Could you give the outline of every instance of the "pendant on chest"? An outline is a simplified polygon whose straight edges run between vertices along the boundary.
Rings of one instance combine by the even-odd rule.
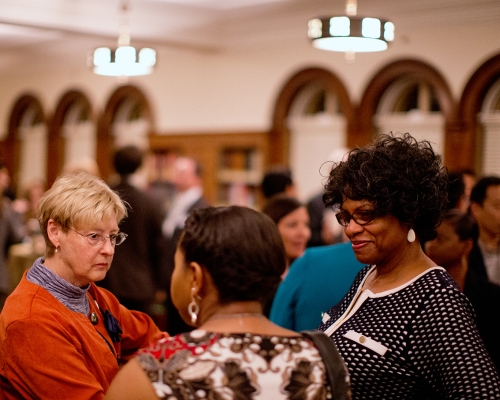
[[[97,325],[98,321],[98,317],[96,313],[95,312],[91,312],[90,316],[90,320],[93,325]]]

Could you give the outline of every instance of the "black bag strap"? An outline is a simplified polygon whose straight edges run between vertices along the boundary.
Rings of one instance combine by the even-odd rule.
[[[306,330],[301,332],[301,334],[312,341],[317,348],[323,360],[331,390],[333,400],[351,400],[351,392],[349,375],[345,364],[334,342],[322,332],[318,330]]]

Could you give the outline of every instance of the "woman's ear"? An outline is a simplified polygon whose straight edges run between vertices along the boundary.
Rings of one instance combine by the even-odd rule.
[[[48,237],[56,249],[59,245],[59,236],[61,232],[61,228],[60,224],[56,223],[53,219],[49,219],[47,226],[47,231]]]
[[[194,261],[189,263],[189,267],[192,277],[192,282],[191,287],[193,291],[193,296],[201,296],[199,293],[203,290],[204,282],[203,270],[201,266],[196,261],[195,263]]]
[[[211,276],[207,269],[199,264],[195,262],[191,262],[189,266],[192,278],[191,288],[194,288],[193,293],[194,296],[198,296],[203,299],[210,297],[216,296],[218,299],[218,290],[214,284]]]

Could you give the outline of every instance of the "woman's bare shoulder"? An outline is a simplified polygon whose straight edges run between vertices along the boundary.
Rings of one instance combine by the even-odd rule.
[[[158,398],[152,384],[143,370],[138,360],[134,358],[124,365],[111,383],[105,397],[106,400],[158,400]]]

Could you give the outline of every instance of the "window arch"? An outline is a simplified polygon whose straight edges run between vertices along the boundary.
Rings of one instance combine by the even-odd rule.
[[[387,133],[391,131],[409,131],[419,139],[427,139],[434,143],[438,151],[443,152],[446,159],[447,126],[453,121],[454,103],[449,86],[442,75],[427,63],[417,60],[400,60],[391,63],[377,72],[367,86],[362,97],[359,110],[360,124],[360,144],[363,145],[369,142],[377,133]]]
[[[279,164],[292,165],[293,173],[299,191],[298,195],[305,200],[321,188],[321,177],[319,171],[323,160],[327,160],[329,154],[334,149],[340,147],[346,147],[348,140],[348,133],[352,128],[354,112],[348,95],[344,85],[335,75],[328,71],[318,68],[310,68],[300,71],[290,78],[283,87],[276,102],[273,120],[273,126],[270,136],[270,164]]]
[[[99,122],[97,138],[97,161],[102,176],[107,179],[112,172],[110,156],[116,147],[132,143],[144,148],[148,146],[148,136],[153,129],[153,116],[149,102],[141,90],[134,86],[127,85],[118,88],[110,97],[107,103],[103,114]]]
[[[5,162],[12,175],[14,188],[17,190],[31,180],[41,180],[45,182],[47,179],[46,173],[47,157],[47,133],[45,116],[42,105],[38,98],[32,94],[28,93],[20,96],[15,102],[10,115],[8,129],[8,133],[4,143],[6,151],[6,157]]]
[[[463,152],[462,162],[464,167],[472,167],[479,172],[500,174],[500,164],[497,160],[500,143],[497,139],[500,135],[500,121],[499,117],[500,107],[500,53],[489,59],[481,65],[471,77],[464,88],[458,109],[458,114],[461,118],[460,123],[462,132],[453,147]]]
[[[311,67],[302,70],[293,75],[283,86],[277,98],[273,113],[272,128],[270,134],[270,148],[274,150],[271,152],[269,162],[272,164],[284,164],[287,162],[289,153],[289,130],[287,126],[288,117],[293,112],[291,109],[296,100],[299,93],[305,90],[313,90],[318,87],[327,92],[335,95],[338,101],[338,109],[347,121],[347,132],[348,142],[350,141],[350,137],[354,132],[354,110],[345,86],[338,77],[329,71],[321,68]],[[325,95],[319,95],[325,98]]]
[[[50,126],[49,139],[51,144],[48,149],[50,162],[48,168],[49,182],[53,182],[57,176],[63,169],[65,165],[78,162],[85,159],[95,159],[95,154],[96,138],[94,120],[92,114],[92,107],[87,97],[80,90],[69,90],[61,96],[57,104]]]

